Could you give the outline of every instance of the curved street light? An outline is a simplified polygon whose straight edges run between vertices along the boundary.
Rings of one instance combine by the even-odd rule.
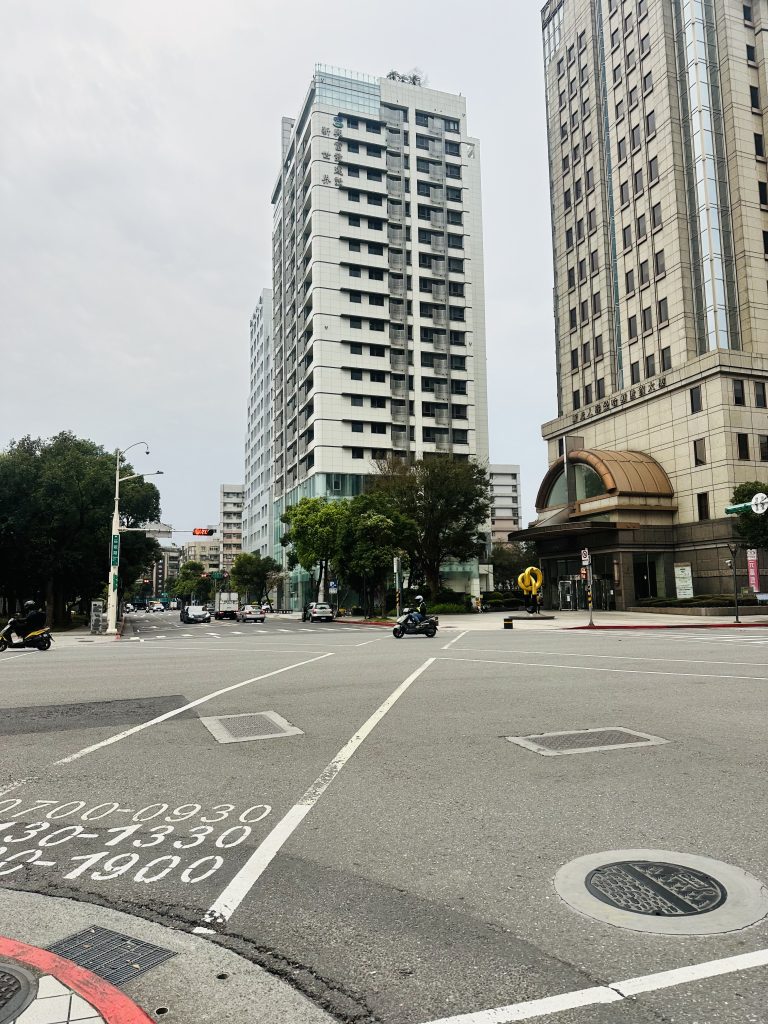
[[[119,573],[120,545],[119,494],[121,483],[134,479],[157,475],[162,475],[163,471],[159,470],[151,473],[141,473],[120,477],[120,468],[121,460],[127,451],[140,445],[144,445],[146,455],[150,454],[149,445],[144,441],[138,441],[121,450],[116,450],[114,507],[112,521],[110,552],[110,571],[108,588],[107,611],[107,633],[116,634],[117,610],[117,594]]]

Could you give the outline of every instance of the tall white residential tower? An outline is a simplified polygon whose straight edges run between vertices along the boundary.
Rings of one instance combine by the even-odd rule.
[[[251,319],[250,329],[249,393],[245,453],[245,466],[242,531],[242,546],[244,551],[258,553],[263,556],[271,555],[274,542],[272,476],[272,395],[273,373],[272,338],[272,289],[264,289]]]
[[[297,118],[283,119],[281,165],[273,196],[274,499],[276,540],[281,512],[304,496],[350,496],[359,492],[365,475],[374,471],[374,461],[391,455],[425,457],[445,454],[488,461],[483,257],[479,145],[468,133],[465,98],[424,87],[405,75],[379,78],[318,65]],[[475,577],[454,580],[457,590],[481,585]]]

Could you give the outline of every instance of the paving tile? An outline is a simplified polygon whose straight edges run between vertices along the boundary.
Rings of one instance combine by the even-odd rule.
[[[54,977],[49,975],[41,977],[38,982],[38,986],[37,999],[44,999],[52,996],[69,995],[71,991]]]
[[[69,1021],[76,1022],[97,1019],[101,1020],[93,1007],[78,995],[73,995],[71,1005],[69,1012]]]
[[[60,995],[34,1001],[17,1019],[17,1024],[68,1024],[69,1018],[70,995]]]

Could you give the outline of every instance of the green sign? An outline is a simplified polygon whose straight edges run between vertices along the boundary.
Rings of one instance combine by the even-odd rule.
[[[751,501],[739,504],[726,506],[725,511],[726,515],[734,515],[752,511]]]
[[[111,564],[114,568],[119,565],[119,559],[120,539],[119,535],[113,535],[112,538],[111,560]]]
[[[210,578],[218,581],[222,579],[224,574],[219,571],[214,571],[209,573]]]
[[[117,574],[114,574],[113,577],[113,587],[112,585],[113,592],[117,592],[118,588],[118,578]]]
[[[167,592],[162,592],[161,596],[163,599],[167,599],[169,595],[168,594]]]

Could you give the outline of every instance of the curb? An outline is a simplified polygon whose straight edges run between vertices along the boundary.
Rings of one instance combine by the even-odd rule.
[[[590,631],[605,630],[637,630],[714,629],[768,628],[768,624],[762,623],[740,623],[730,622],[728,623],[711,623],[703,624],[699,623],[687,624],[644,624],[575,626],[563,628],[566,630],[586,630]]]
[[[0,958],[5,958],[35,969],[58,980],[87,1002],[103,1017],[106,1024],[151,1024],[151,1018],[126,995],[110,984],[91,972],[44,949],[4,937],[0,937]]]
[[[371,620],[341,619],[334,619],[334,622],[343,625],[364,625],[386,627],[392,627],[395,621]]]

